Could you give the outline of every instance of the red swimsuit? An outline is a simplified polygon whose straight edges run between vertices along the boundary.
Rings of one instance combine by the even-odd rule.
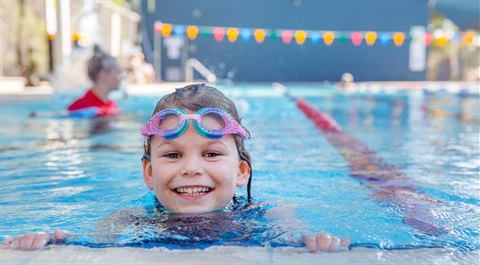
[[[110,100],[106,102],[103,101],[93,93],[93,92],[90,88],[84,96],[78,99],[71,104],[67,109],[71,112],[78,111],[84,109],[95,107],[97,108],[97,112],[96,116],[109,116],[116,115],[120,113],[120,111],[117,105],[114,101]]]

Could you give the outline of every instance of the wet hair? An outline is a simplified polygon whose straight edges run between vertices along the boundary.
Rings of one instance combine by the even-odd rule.
[[[87,73],[89,78],[94,82],[96,81],[100,72],[104,70],[109,71],[111,70],[119,64],[118,60],[114,57],[105,52],[97,45],[95,45],[94,48],[94,52],[93,56],[89,59],[87,67]]]
[[[231,115],[241,126],[241,121],[235,104],[219,90],[213,87],[207,86],[204,84],[193,84],[181,88],[177,88],[175,92],[167,95],[160,99],[156,106],[152,116],[156,113],[164,109],[177,108],[194,112],[206,107],[217,108],[225,111]],[[233,135],[234,139],[240,159],[246,161],[251,169],[251,156],[245,146],[244,141],[239,135]],[[150,161],[150,148],[152,137],[151,135],[144,143],[144,153],[142,160]],[[250,172],[250,177],[247,184],[248,201],[251,201],[251,188],[252,172]]]

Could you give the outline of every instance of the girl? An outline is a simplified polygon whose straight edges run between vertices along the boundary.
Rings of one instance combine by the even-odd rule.
[[[118,89],[123,79],[125,74],[119,62],[113,57],[102,51],[96,44],[94,47],[94,54],[88,63],[88,67],[87,72],[89,77],[93,83],[93,85],[86,93],[83,97],[79,98],[70,104],[67,109],[72,116],[110,116],[119,114],[119,109],[116,103],[108,98],[109,93]]]
[[[200,84],[188,86],[178,89],[173,93],[165,96],[158,102],[151,119],[141,130],[142,135],[146,138],[142,163],[144,180],[148,188],[154,192],[160,206],[152,210],[130,211],[120,211],[102,220],[96,233],[102,236],[96,240],[109,242],[121,231],[133,223],[137,226],[137,233],[143,231],[138,226],[143,228],[153,226],[172,233],[174,237],[189,235],[193,230],[202,230],[201,235],[196,234],[195,238],[209,238],[221,236],[231,230],[235,230],[233,234],[238,242],[245,239],[260,229],[250,228],[256,223],[239,221],[239,214],[257,218],[264,218],[282,217],[281,222],[287,224],[291,218],[285,218],[288,213],[285,209],[266,207],[252,202],[250,189],[252,178],[251,157],[244,144],[244,140],[250,137],[249,133],[242,125],[235,104],[217,89]],[[26,250],[43,248],[48,243],[64,242],[68,236],[57,228],[53,235],[42,233],[32,233],[3,241],[3,245]],[[303,243],[310,252],[333,252],[348,248],[351,239],[343,239],[324,233],[303,236],[295,241]],[[247,201],[243,202],[234,196],[236,188],[247,185]],[[266,211],[253,211],[260,208]],[[142,247],[149,243],[142,242]]]

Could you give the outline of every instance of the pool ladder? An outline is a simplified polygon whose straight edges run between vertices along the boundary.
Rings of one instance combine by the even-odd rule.
[[[195,70],[209,82],[211,83],[215,83],[217,78],[216,77],[213,73],[198,60],[194,58],[191,58],[185,61],[185,81],[188,82],[193,82],[194,80],[194,72]]]

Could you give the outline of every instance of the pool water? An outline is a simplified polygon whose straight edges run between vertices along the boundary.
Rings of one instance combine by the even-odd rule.
[[[252,195],[258,201],[272,204],[281,209],[284,204],[297,204],[296,215],[312,232],[325,231],[343,237],[348,236],[353,240],[352,249],[372,248],[384,251],[439,248],[450,253],[465,253],[477,257],[480,244],[480,178],[480,115],[478,94],[427,93],[420,91],[363,92],[345,93],[327,85],[290,85],[291,94],[305,99],[316,108],[331,115],[345,131],[365,144],[388,163],[408,176],[407,183],[419,193],[439,203],[428,204],[436,223],[448,228],[448,232],[440,235],[428,235],[403,222],[402,206],[394,201],[377,199],[374,189],[351,176],[351,169],[339,152],[292,101],[278,94],[268,85],[241,85],[218,87],[237,103],[244,125],[253,137],[245,143],[253,158]],[[67,95],[55,95],[45,102],[5,103],[0,106],[1,206],[0,239],[36,231],[52,231],[56,226],[78,235],[70,244],[93,247],[132,246],[136,236],[125,234],[120,241],[105,245],[98,244],[89,234],[102,218],[118,210],[133,207],[151,207],[154,202],[153,195],[143,183],[140,159],[143,151],[140,127],[148,120],[157,101],[164,94],[160,92],[153,95],[136,95],[117,101],[124,114],[113,118],[89,119],[68,118],[57,115],[74,97]],[[259,233],[259,237],[251,238],[252,246],[270,246],[278,231],[271,234]],[[228,238],[221,237],[220,241],[206,244],[217,245],[228,244]],[[263,220],[262,229],[278,225]],[[243,188],[238,190],[237,195],[245,196],[247,191]],[[34,110],[37,117],[28,117]],[[160,243],[154,247],[168,246]]]

